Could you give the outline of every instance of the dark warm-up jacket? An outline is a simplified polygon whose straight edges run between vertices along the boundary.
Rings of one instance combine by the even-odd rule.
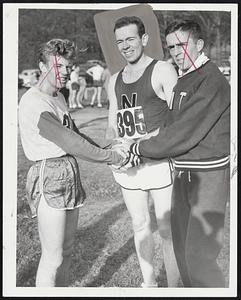
[[[230,86],[228,82],[221,73],[216,65],[209,60],[199,68],[192,71],[179,78],[177,83],[173,90],[173,97],[171,102],[170,109],[167,113],[167,121],[164,129],[161,129],[158,135],[142,141],[138,144],[133,144],[132,151],[145,157],[159,159],[170,157],[174,160],[175,168],[181,170],[211,170],[228,167],[229,163],[230,143]]]

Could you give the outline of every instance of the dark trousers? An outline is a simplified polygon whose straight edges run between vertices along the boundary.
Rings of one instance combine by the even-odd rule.
[[[185,287],[225,287],[225,281],[224,276],[216,261],[218,255],[222,247],[226,202],[229,196],[229,167],[223,170],[200,172],[185,171],[175,176],[173,190],[171,219],[174,249],[182,280]]]

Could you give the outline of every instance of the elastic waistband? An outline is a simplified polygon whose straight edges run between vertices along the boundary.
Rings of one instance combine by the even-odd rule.
[[[173,161],[174,167],[177,170],[182,170],[205,171],[211,170],[224,169],[228,167],[230,162],[230,156],[227,156],[223,158],[210,161],[177,161],[175,160]]]

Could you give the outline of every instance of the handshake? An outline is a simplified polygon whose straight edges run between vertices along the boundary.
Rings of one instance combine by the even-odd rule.
[[[135,155],[132,151],[132,146],[136,143],[132,140],[130,140],[122,138],[120,139],[115,139],[116,143],[112,145],[111,150],[116,152],[123,157],[121,164],[117,165],[113,165],[113,164],[110,166],[113,171],[118,172],[124,172],[128,170],[130,168],[135,167],[141,164],[142,160],[140,156],[135,153]]]

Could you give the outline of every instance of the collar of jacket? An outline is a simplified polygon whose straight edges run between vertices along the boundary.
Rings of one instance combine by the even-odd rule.
[[[209,61],[209,58],[202,52],[199,57],[195,60],[194,64],[184,73],[180,69],[178,70],[179,78],[182,77],[187,74],[199,68],[203,65],[208,61]]]

